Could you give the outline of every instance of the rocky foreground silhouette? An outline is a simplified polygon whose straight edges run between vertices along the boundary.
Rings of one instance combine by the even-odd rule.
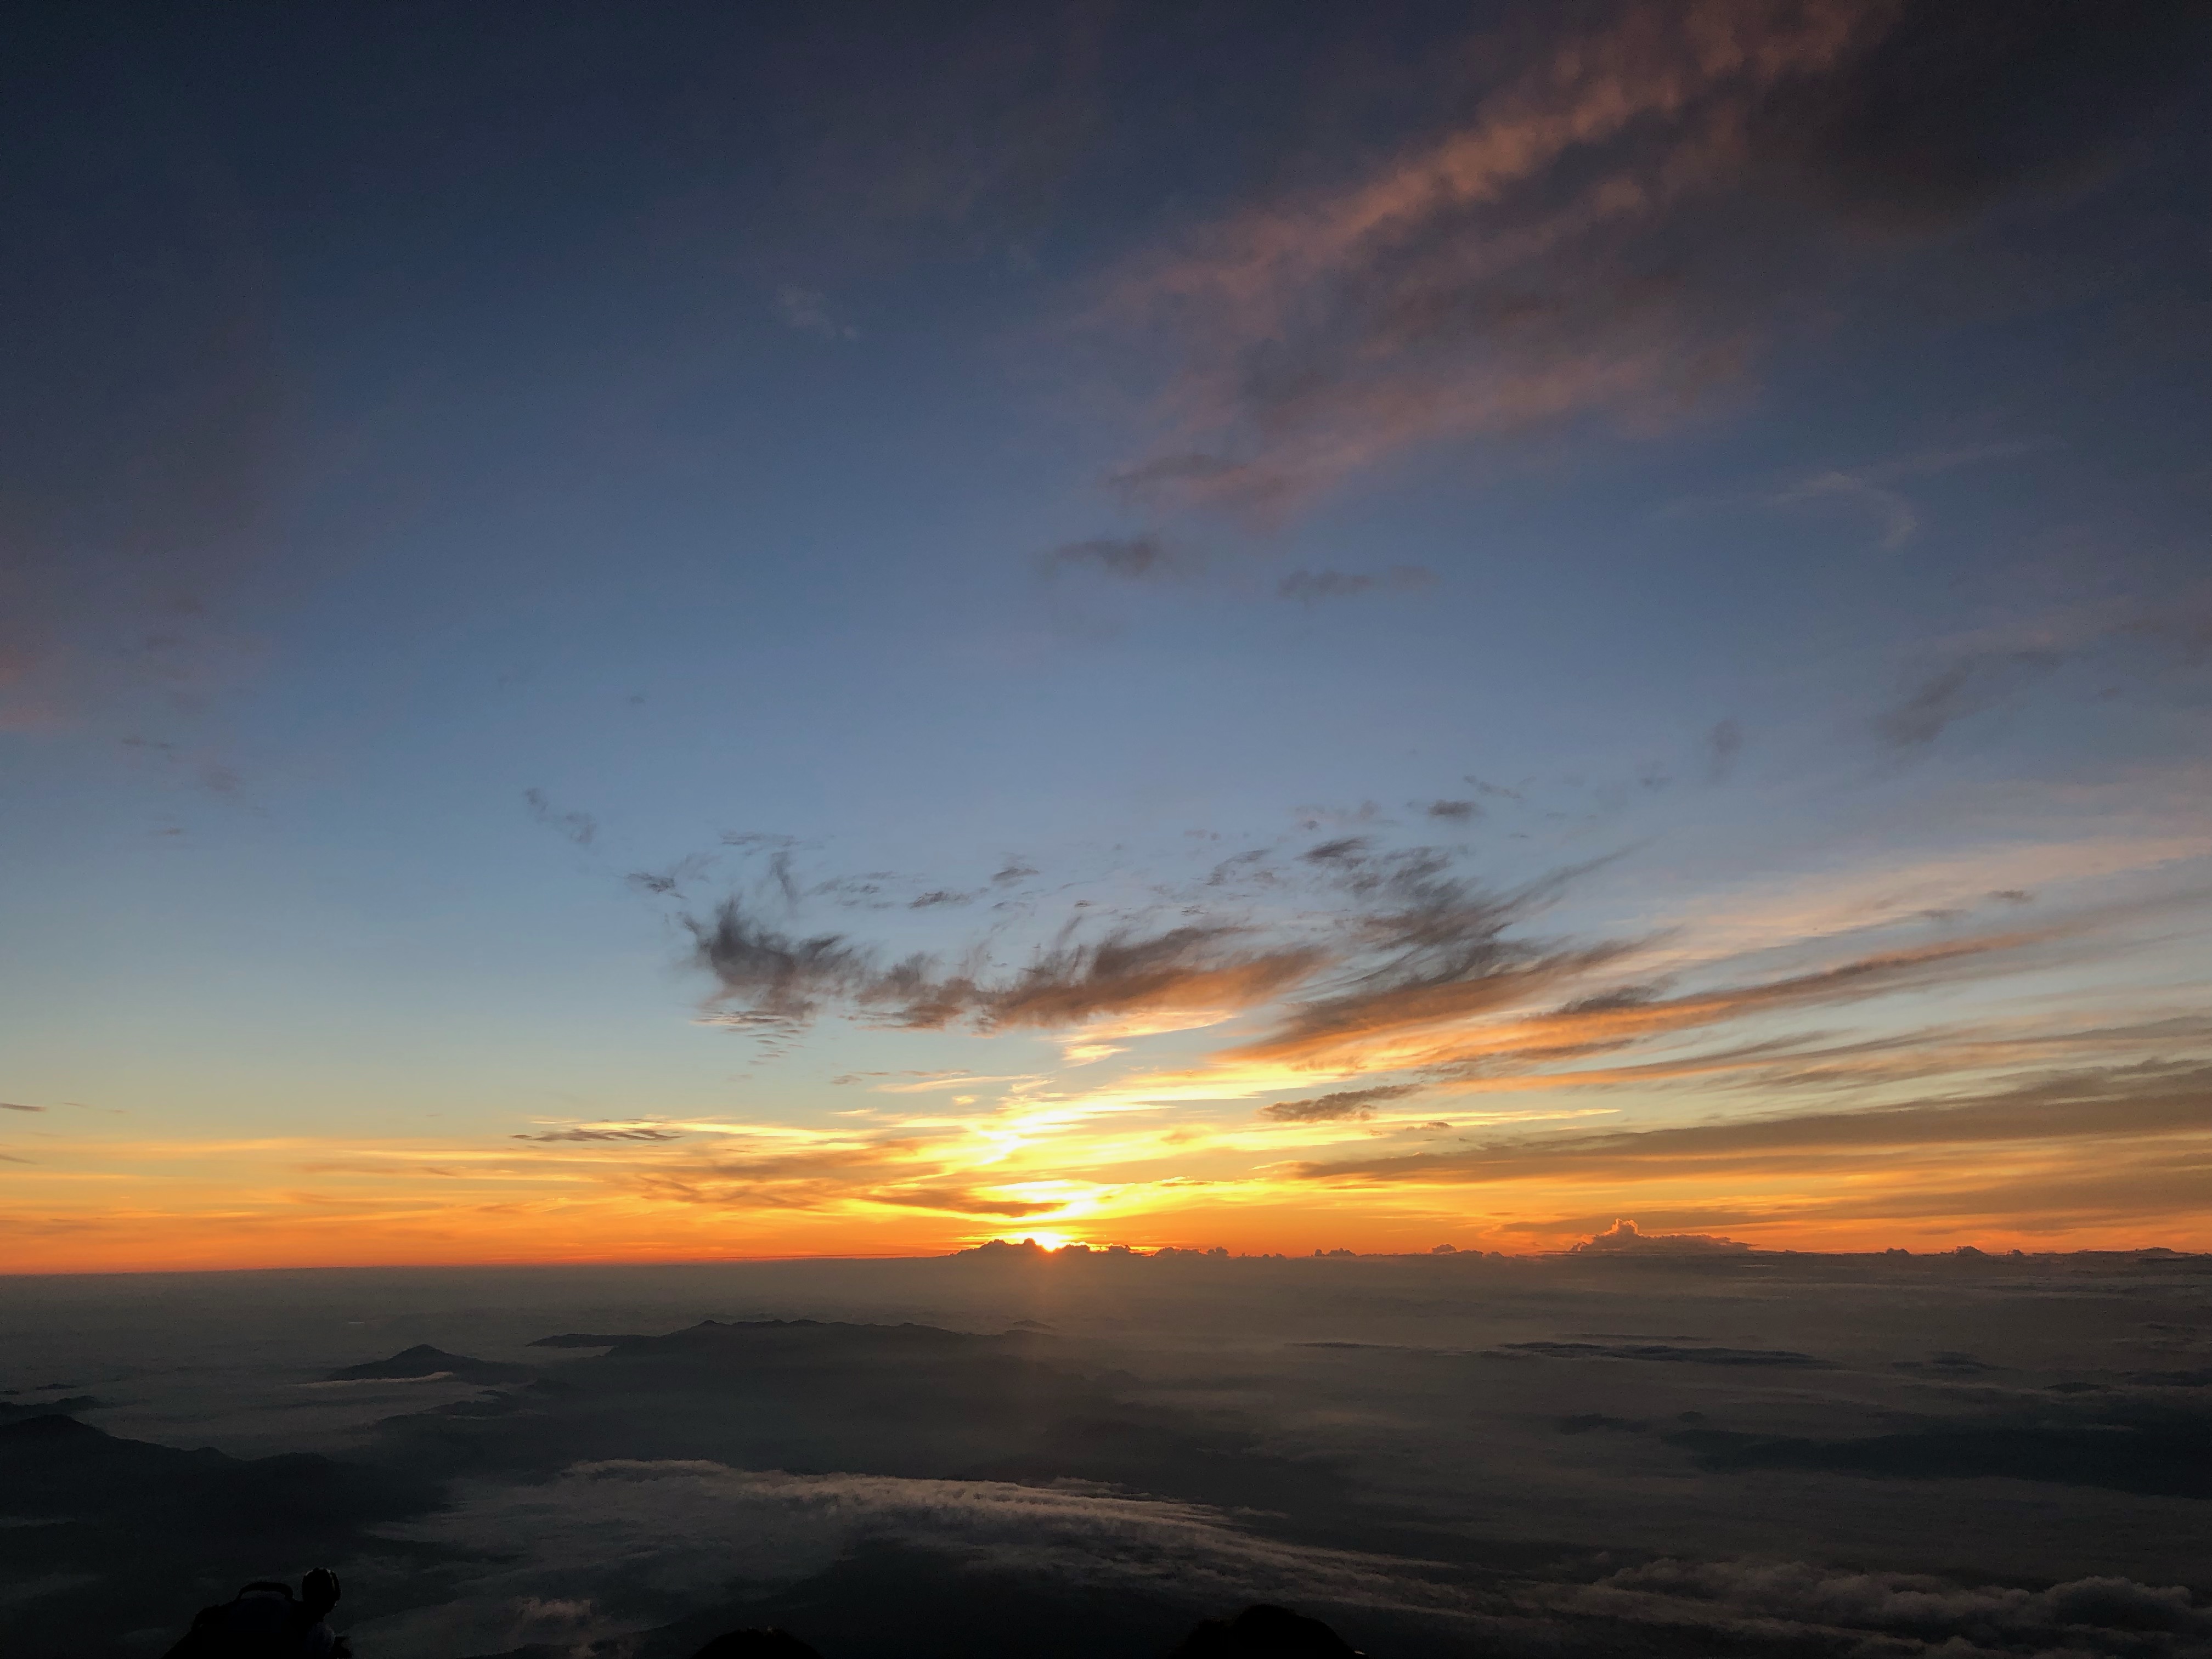
[[[325,1621],[342,1594],[337,1576],[325,1568],[307,1573],[297,1595],[280,1581],[257,1581],[244,1587],[230,1601],[204,1607],[163,1659],[351,1659],[352,1649]],[[1361,1659],[1361,1656],[1323,1622],[1272,1604],[1255,1604],[1227,1620],[1202,1620],[1174,1650],[1169,1659]],[[731,1631],[712,1638],[692,1659],[826,1659],[813,1645],[784,1630],[769,1627]]]
[[[1227,1620],[1204,1620],[1174,1649],[1170,1659],[1362,1659],[1362,1656],[1322,1621],[1269,1604],[1255,1604]],[[731,1632],[711,1639],[692,1659],[826,1659],[814,1648],[786,1631],[765,1628]]]

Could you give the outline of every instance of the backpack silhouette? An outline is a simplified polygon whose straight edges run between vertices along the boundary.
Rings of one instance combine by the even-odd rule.
[[[325,1568],[308,1572],[297,1596],[288,1584],[276,1581],[257,1581],[244,1586],[230,1601],[204,1607],[194,1619],[189,1632],[170,1650],[164,1659],[340,1659],[350,1650],[324,1620],[341,1595],[337,1577]]]
[[[761,1628],[727,1632],[713,1638],[694,1656],[692,1659],[822,1659],[815,1649],[780,1629]]]
[[[1272,1604],[1257,1604],[1246,1608],[1231,1620],[1205,1620],[1177,1647],[1170,1659],[1360,1659],[1359,1654],[1323,1622]]]

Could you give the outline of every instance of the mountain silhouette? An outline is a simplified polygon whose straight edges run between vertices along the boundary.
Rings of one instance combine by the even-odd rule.
[[[98,1408],[107,1403],[90,1395],[80,1395],[44,1402],[27,1404],[0,1401],[0,1424],[17,1422],[32,1418],[68,1414],[81,1411]]]
[[[451,1353],[428,1344],[420,1344],[386,1358],[338,1369],[327,1374],[324,1380],[336,1382],[369,1380],[418,1380],[447,1373],[465,1382],[487,1383],[524,1380],[537,1375],[531,1367]]]

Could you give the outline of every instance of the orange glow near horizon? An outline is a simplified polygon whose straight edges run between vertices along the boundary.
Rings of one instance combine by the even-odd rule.
[[[1225,1248],[1234,1255],[1427,1252],[1437,1245],[1511,1255],[1561,1249],[1627,1218],[1648,1233],[1715,1234],[1760,1248],[1829,1251],[1953,1249],[2212,1249],[2212,1228],[2199,1199],[2212,1158],[2212,1127],[2185,1126],[2099,1141],[2092,1166],[2077,1143],[2026,1140],[1975,1147],[1879,1146],[1686,1154],[1653,1168],[1627,1136],[1597,1137],[1571,1123],[1535,1141],[1531,1166],[1406,1180],[1281,1164],[1208,1179],[1163,1171],[1147,1139],[1171,1137],[1188,1164],[1204,1164],[1208,1149],[1188,1122],[1138,1137],[1109,1119],[1101,1146],[1064,1137],[1042,1152],[1061,1171],[1083,1155],[1118,1154],[1115,1178],[1079,1182],[1018,1165],[954,1167],[947,1151],[800,1133],[812,1152],[706,1154],[663,1146],[553,1156],[452,1142],[83,1143],[43,1151],[34,1206],[23,1181],[0,1229],[9,1272],[22,1273],[694,1261],[720,1258],[939,1255],[993,1238],[1152,1249]],[[1219,1139],[1234,1147],[1246,1131],[1224,1125]]]
[[[1869,919],[1857,873],[1778,899],[1756,892],[1602,956],[1556,952],[1542,973],[1216,1010],[1158,1002],[1060,1026],[912,1040],[964,1042],[973,1070],[852,1073],[829,1097],[798,1086],[780,1112],[522,1121],[458,1109],[436,1136],[394,1137],[363,1113],[352,1133],[229,1135],[179,1108],[185,1131],[156,1139],[133,1117],[26,1106],[0,1175],[0,1268],[16,1273],[941,1255],[996,1237],[1275,1254],[1561,1250],[1628,1218],[1647,1232],[1714,1236],[1761,1248],[1808,1250],[2212,1248],[2212,1066],[2203,1059],[2201,1001],[2182,973],[2150,990],[2084,969],[2158,908],[2093,890],[2029,930],[2003,921],[1925,940],[1925,909],[1992,867],[1948,862],[1929,872],[1891,872],[1890,915]],[[2005,988],[2057,970],[2065,988],[2021,998]],[[2172,861],[2163,841],[2133,854],[2151,872]],[[2106,857],[2090,881],[2126,873]]]

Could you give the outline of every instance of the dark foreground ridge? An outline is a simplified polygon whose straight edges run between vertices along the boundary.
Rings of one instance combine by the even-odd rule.
[[[307,1573],[297,1595],[278,1580],[248,1583],[230,1601],[204,1607],[163,1659],[353,1659],[348,1640],[332,1632],[326,1618],[343,1594],[337,1576],[325,1568]],[[1364,1659],[1324,1622],[1272,1604],[1255,1604],[1229,1619],[1203,1619],[1174,1649],[1169,1659]],[[790,1632],[772,1626],[728,1631],[709,1639],[691,1659],[826,1659],[814,1646]]]
[[[305,1452],[240,1460],[212,1449],[186,1449],[115,1437],[66,1415],[43,1415],[0,1426],[0,1513],[19,1521],[0,1534],[9,1572],[57,1584],[58,1591],[9,1611],[0,1647],[11,1656],[110,1651],[110,1632],[176,1631],[182,1610],[201,1604],[217,1584],[236,1584],[240,1560],[340,1559],[360,1551],[371,1527],[423,1514],[443,1500],[441,1482],[404,1468],[338,1461]]]
[[[1364,1659],[1324,1622],[1271,1604],[1255,1604],[1231,1618],[1202,1620],[1174,1649],[1169,1659]],[[788,1632],[773,1627],[729,1632],[709,1640],[691,1659],[826,1659],[815,1648]]]

